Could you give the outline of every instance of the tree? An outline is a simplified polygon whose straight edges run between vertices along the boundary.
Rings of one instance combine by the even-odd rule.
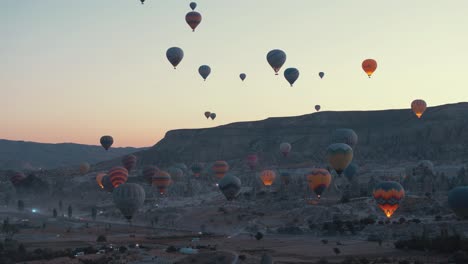
[[[18,209],[19,211],[23,211],[24,209],[24,201],[22,200],[18,200]]]
[[[68,207],[68,217],[71,218],[72,216],[72,207],[70,204]]]
[[[92,209],[92,217],[93,221],[96,221],[97,214],[97,210],[94,206]]]
[[[53,218],[57,218],[57,211],[54,207],[53,212]]]

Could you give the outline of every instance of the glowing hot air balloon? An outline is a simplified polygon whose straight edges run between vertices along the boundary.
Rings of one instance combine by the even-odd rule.
[[[306,174],[306,178],[308,183],[309,188],[316,193],[317,197],[320,199],[321,196],[324,190],[326,190],[329,186],[331,182],[331,175],[326,169],[315,168],[311,170]]]
[[[194,32],[197,27],[201,22],[202,21],[202,17],[201,14],[195,11],[190,11],[192,12],[187,13],[185,19],[188,25],[189,25],[193,32]]]
[[[416,99],[418,100],[414,100],[411,104],[411,107],[415,115],[419,118],[421,118],[427,107],[427,105],[425,101],[420,99]]]
[[[295,68],[287,68],[284,72],[284,76],[287,81],[288,81],[291,86],[292,88],[293,86],[293,85],[298,78],[299,76],[299,71]]]
[[[284,64],[286,60],[286,54],[284,51],[277,49],[275,49],[268,52],[267,56],[267,60],[270,65],[273,69],[275,73],[275,75],[278,75],[278,73],[281,68]]]
[[[391,181],[386,181],[380,183],[376,185],[373,191],[373,196],[377,203],[379,207],[385,214],[389,219],[393,214],[398,208],[400,201],[404,198],[405,194],[404,188],[397,182]]]
[[[172,47],[168,49],[166,53],[166,56],[168,60],[172,65],[174,68],[175,69],[182,60],[184,56],[184,53],[182,49],[178,47]]]
[[[109,178],[114,188],[116,188],[120,185],[128,181],[128,171],[126,168],[118,166],[119,167],[114,167],[108,172]]]
[[[365,71],[369,78],[371,77],[371,76],[377,68],[377,62],[375,60],[371,59],[367,59],[362,62],[362,69]]]
[[[276,177],[276,173],[272,170],[265,170],[261,173],[260,177],[262,181],[265,186],[271,186],[273,183]]]
[[[208,76],[209,76],[211,72],[211,68],[207,65],[203,65],[201,66],[200,66],[198,71],[199,71],[200,76],[204,79],[205,82]]]
[[[106,176],[106,173],[102,172],[98,172],[100,173],[97,173],[96,178],[96,182],[101,189],[104,189],[103,180],[104,176]]]

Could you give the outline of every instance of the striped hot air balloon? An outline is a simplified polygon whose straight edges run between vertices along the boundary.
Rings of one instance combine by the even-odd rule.
[[[335,143],[328,146],[327,151],[327,158],[330,165],[340,176],[341,174],[345,168],[349,165],[353,158],[353,150],[349,145],[342,143]]]
[[[160,170],[155,174],[157,175],[152,178],[152,185],[155,186],[160,194],[166,194],[167,190],[171,183],[172,182],[170,174],[168,172]]]
[[[192,172],[195,177],[199,177],[203,169],[203,165],[200,163],[194,163],[193,165],[192,163],[191,170]]]
[[[229,170],[229,166],[227,162],[225,161],[217,161],[213,164],[212,169],[214,173],[215,173],[216,177],[220,179],[224,177],[225,175]]]
[[[246,159],[247,160],[247,164],[251,170],[254,170],[256,167],[258,163],[258,156],[255,154],[249,154]]]
[[[118,166],[113,168],[108,172],[109,178],[114,188],[116,188],[120,185],[128,181],[128,171],[127,169],[123,167]]]
[[[153,165],[144,167],[143,172],[142,170],[143,178],[150,184],[152,184],[152,180],[155,175],[156,177],[156,175],[159,170],[160,169],[156,166],[151,166]]]
[[[22,181],[23,181],[27,178],[24,173],[20,172],[14,172],[10,177],[10,181],[15,187],[20,185]]]
[[[137,157],[135,155],[131,154],[126,156],[122,159],[122,165],[130,172],[135,166],[137,162]]]
[[[188,24],[194,33],[195,30],[201,22],[202,21],[202,17],[201,14],[195,11],[192,11],[187,13],[185,19]]]
[[[331,174],[325,169],[317,168],[316,168],[309,170],[310,171],[306,174],[306,178],[309,188],[313,191],[314,191],[319,199],[324,191],[328,188],[331,182]]]
[[[265,186],[271,186],[276,178],[276,173],[272,170],[265,170],[261,172],[260,177],[262,181]]]
[[[386,181],[380,183],[376,185],[373,191],[373,196],[377,203],[379,207],[385,214],[389,219],[393,214],[398,208],[401,200],[404,198],[405,194],[404,188],[397,182],[391,181]]]

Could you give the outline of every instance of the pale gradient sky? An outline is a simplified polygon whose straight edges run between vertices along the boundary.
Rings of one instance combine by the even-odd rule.
[[[322,104],[322,110],[356,110],[407,108],[414,98],[423,98],[431,106],[468,100],[468,81],[466,77],[468,54],[468,0],[398,0],[386,1],[364,0],[235,0],[199,0],[197,10],[204,18],[194,34],[184,20],[190,1],[172,0],[147,0],[143,6],[136,0],[23,0],[0,2],[0,84],[2,104],[0,115],[0,138],[44,142],[72,142],[97,145],[102,134],[112,134],[116,146],[151,146],[162,138],[166,131],[173,129],[211,127],[238,121],[257,120],[275,116],[295,116],[313,112],[315,103]],[[293,89],[281,75],[276,77],[266,61],[266,53],[273,48],[283,49],[289,55],[284,68],[297,67],[301,74]],[[174,70],[165,57],[166,49],[178,45],[186,54],[178,69]],[[375,58],[380,63],[372,79],[368,79],[361,67],[362,59]],[[198,67],[203,64],[211,65],[212,73],[205,83],[198,74]],[[202,114],[206,109],[217,113],[216,121],[206,120]],[[245,82],[241,82],[238,76],[242,72],[248,73]],[[323,81],[316,75],[320,71],[327,73]]]

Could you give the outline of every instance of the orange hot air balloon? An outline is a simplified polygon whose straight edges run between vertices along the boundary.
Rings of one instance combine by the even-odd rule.
[[[123,167],[117,166],[118,167],[114,167],[110,170],[109,170],[108,174],[111,182],[115,189],[116,188],[123,183],[127,182],[128,178],[128,171],[127,169]]]
[[[415,99],[411,104],[412,111],[413,111],[415,115],[419,118],[421,118],[427,107],[427,105],[425,101],[420,99]]]
[[[371,77],[371,76],[377,68],[377,62],[375,60],[371,59],[367,59],[362,62],[362,69],[365,71],[369,78]]]
[[[405,194],[404,188],[397,182],[391,181],[386,181],[380,183],[376,185],[373,191],[373,196],[376,201],[378,206],[385,214],[389,219],[393,214],[399,207],[400,202],[404,198]]]
[[[276,173],[272,170],[265,170],[261,173],[260,177],[262,181],[265,186],[271,186],[273,183],[276,177]]]
[[[217,161],[213,164],[212,169],[214,173],[215,173],[216,177],[220,179],[223,178],[228,171],[229,170],[229,166],[227,162],[225,161]]]
[[[103,178],[106,174],[107,173],[101,172],[97,174],[96,177],[96,181],[100,188],[103,189],[104,189],[104,186],[102,182]]]
[[[318,198],[320,199],[321,195],[322,194],[324,190],[328,188],[331,182],[331,174],[325,169],[312,169],[306,174],[306,178],[308,183],[309,188],[316,193]]]

